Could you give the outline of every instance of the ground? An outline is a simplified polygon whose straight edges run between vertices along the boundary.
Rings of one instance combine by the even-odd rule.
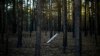
[[[45,43],[50,39],[49,34],[49,32],[46,32],[42,31],[42,36],[41,43],[42,41],[41,46],[41,55],[44,56],[75,56],[75,43],[74,39],[76,39],[72,37],[72,32],[68,32],[68,47],[66,48],[66,52],[64,55],[62,51],[63,46],[62,45],[63,38],[63,34],[61,31],[59,34],[54,40],[49,43]],[[9,34],[8,45],[8,56],[34,56],[34,55],[35,47],[34,49],[35,45],[35,41],[36,33],[34,32],[32,32],[32,34],[31,38],[29,32],[23,32],[23,38],[22,43],[23,43],[21,48],[17,48],[17,35],[15,34]],[[100,54],[100,43],[99,45],[100,41],[99,42],[100,38],[98,38],[98,48],[95,43],[95,38],[93,37],[89,37],[91,36],[84,37],[83,33],[82,36],[82,56],[100,56],[99,52]],[[6,51],[2,49],[1,49],[0,54],[0,56],[4,56],[4,53],[1,53]]]

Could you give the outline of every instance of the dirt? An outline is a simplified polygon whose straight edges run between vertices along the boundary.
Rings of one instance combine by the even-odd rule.
[[[49,43],[45,43],[50,39],[49,33],[50,34],[49,32],[43,32],[42,31],[41,36],[42,34],[41,39],[42,37],[41,42],[42,42],[41,45],[41,55],[44,56],[76,56],[74,55],[78,52],[75,51],[75,38],[72,37],[72,32],[68,32],[68,39],[67,37],[68,41],[67,39],[68,44],[66,45],[68,45],[66,49],[66,53],[63,53],[62,48],[63,50],[63,44],[62,46],[63,41],[62,43],[63,39],[63,34],[61,31],[59,34],[56,38]],[[36,33],[34,32],[31,33],[32,35],[30,38],[30,34],[29,32],[23,32],[23,36],[22,39],[23,37],[22,43],[23,43],[21,48],[17,48],[17,35],[15,34],[9,34],[8,43],[8,56],[34,56],[35,52],[35,43]],[[95,44],[95,38],[93,37],[89,37],[91,36],[84,37],[83,33],[82,36],[82,53],[81,51],[82,55],[83,56],[100,56],[99,52],[100,54],[100,45],[99,43],[98,48]],[[3,47],[0,52],[0,56],[4,56],[6,51],[5,47],[6,48],[5,46],[3,50]],[[100,38],[97,39],[100,40]],[[100,43],[100,41],[97,42]],[[5,43],[4,45],[6,45]]]

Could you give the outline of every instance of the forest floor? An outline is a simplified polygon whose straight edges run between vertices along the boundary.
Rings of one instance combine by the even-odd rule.
[[[67,37],[68,41],[67,39],[68,44],[66,45],[68,45],[66,49],[66,53],[64,54],[62,50],[63,46],[63,34],[61,31],[59,34],[56,38],[49,43],[46,42],[50,39],[50,33],[48,32],[42,32],[41,35],[41,43],[42,41],[41,46],[41,55],[44,56],[75,56],[76,51],[75,50],[75,38],[72,37],[72,32],[68,32],[68,39]],[[33,35],[30,37],[30,33],[28,32],[23,32],[22,42],[22,46],[21,48],[17,48],[17,35],[15,34],[9,34],[8,43],[7,41],[8,45],[8,56],[34,56],[35,52],[34,53],[35,49],[35,44],[36,32],[32,32],[31,34]],[[99,42],[100,38],[98,36],[98,40],[97,38],[98,41],[97,44],[98,42],[98,46],[96,46],[96,42],[94,37],[89,37],[91,36],[84,37],[83,33],[82,36],[82,56],[100,56],[100,43],[99,45],[100,41]],[[0,50],[0,56],[4,56],[4,53],[1,53],[7,49],[3,50],[3,48],[1,52]],[[6,47],[6,44],[5,45]]]

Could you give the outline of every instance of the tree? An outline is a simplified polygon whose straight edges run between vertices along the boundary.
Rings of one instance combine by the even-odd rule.
[[[100,10],[100,3],[99,5],[100,1],[100,0],[97,0],[97,17],[98,25],[98,29],[100,29],[100,21],[99,23],[100,19],[99,20],[100,17],[100,12],[99,14]],[[100,35],[100,30],[98,30],[98,35]]]
[[[18,24],[17,22],[18,26],[18,41],[17,45],[18,49],[20,47],[22,47],[22,37],[23,25],[23,0],[20,0],[17,5],[18,5],[18,13],[19,11],[18,16]]]
[[[4,43],[4,39],[5,27],[5,11],[4,13],[5,7],[5,0],[1,0],[1,10],[2,8],[1,13],[1,39],[3,45]]]
[[[58,32],[61,31],[61,3],[60,2],[62,1],[58,0],[60,1],[57,1],[58,13]]]
[[[81,45],[80,47],[81,43],[80,32],[80,22],[81,16],[80,18],[81,14],[80,15],[81,11],[81,0],[74,0],[74,18],[75,16],[74,21],[74,35],[73,33],[75,40],[75,45],[76,55],[74,56],[81,56]]]
[[[13,33],[16,33],[17,29],[16,18],[16,2],[17,1],[13,0]]]
[[[63,0],[63,18],[64,16],[63,20],[64,24],[63,22],[63,53],[67,52],[66,51],[67,45],[67,8],[66,4],[67,6],[67,1],[65,0]]]
[[[98,23],[97,19],[98,21],[97,12],[97,0],[92,0],[95,2],[94,5],[94,24],[95,22],[94,27],[95,28],[94,31],[95,37],[96,45],[97,47],[97,41],[98,43],[97,39],[98,27]]]
[[[37,14],[36,17],[37,15],[37,24],[36,35],[35,48],[35,56],[41,56],[41,24],[42,12],[42,0],[37,0],[37,12],[36,10]]]
[[[87,36],[87,26],[86,15],[87,15],[86,11],[87,7],[86,9],[87,1],[85,0],[85,8],[84,6],[85,10],[85,11],[84,15],[85,13],[84,20],[84,35]]]

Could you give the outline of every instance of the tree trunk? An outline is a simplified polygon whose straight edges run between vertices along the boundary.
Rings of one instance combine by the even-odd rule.
[[[63,23],[64,21],[63,26],[63,53],[67,52],[66,51],[67,45],[67,1],[65,0],[61,1],[63,2]]]
[[[23,0],[20,0],[18,3],[19,7],[18,5],[18,12],[19,10],[18,17],[18,41],[17,46],[18,48],[22,47],[22,36],[23,24],[23,5],[22,7],[23,3]]]
[[[16,2],[17,1],[13,0],[13,33],[16,33],[17,24],[16,23]]]
[[[95,36],[96,46],[98,45],[97,37],[98,25],[97,27],[98,23],[97,18],[98,20],[97,13],[97,0],[94,0],[95,3],[94,4],[95,9],[94,7],[94,14],[95,12],[94,17],[94,24],[95,22],[94,26],[95,30],[94,31]]]
[[[60,2],[62,1],[57,1],[58,5],[57,3],[58,9],[58,32],[62,31],[61,30],[61,3]]]
[[[4,13],[5,7],[5,0],[2,0],[2,8],[1,6],[2,10],[2,17],[1,15],[2,19],[1,17],[2,22],[1,20],[2,23],[1,28],[2,26],[1,31],[1,38],[2,44],[4,44],[4,40],[5,28],[5,11]]]
[[[87,36],[87,26],[86,15],[87,15],[86,10],[87,1],[85,0],[85,11],[84,15],[85,13],[84,24],[84,35]]]
[[[36,36],[35,49],[35,56],[41,56],[41,24],[42,12],[42,5],[41,7],[42,3],[42,0],[37,0],[37,12],[36,10],[37,14],[37,25]]]
[[[74,17],[75,15],[74,22],[74,35],[73,33],[75,40],[75,46],[76,52],[75,56],[81,56],[81,45],[80,47],[81,43],[80,32],[80,22],[81,16],[80,18],[81,14],[81,0],[74,0]]]
[[[97,0],[97,19],[98,25],[98,29],[100,29],[100,21],[99,23],[100,19],[99,20],[100,17],[100,12],[99,14],[100,10],[100,3],[99,5],[100,1],[100,0]],[[100,35],[100,30],[98,30],[98,35]]]

